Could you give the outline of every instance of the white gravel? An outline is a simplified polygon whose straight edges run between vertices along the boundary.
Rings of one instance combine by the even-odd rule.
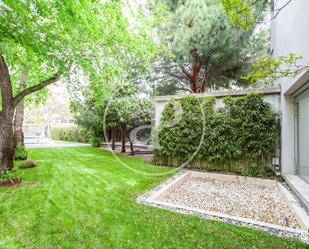
[[[217,177],[199,177],[189,176],[177,187],[168,194],[162,197],[162,201],[175,204],[179,204],[195,208],[236,216],[253,219],[282,226],[294,228],[300,228],[294,215],[289,208],[281,191],[275,181],[255,179],[243,177],[231,178],[222,177],[222,179]]]

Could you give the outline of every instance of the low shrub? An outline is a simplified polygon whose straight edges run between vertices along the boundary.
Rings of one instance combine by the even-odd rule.
[[[24,145],[22,143],[18,143],[16,147],[14,158],[16,160],[26,160],[28,156],[28,154],[26,150]]]
[[[92,146],[95,147],[100,147],[102,142],[102,140],[101,139],[96,137],[92,137],[90,141]]]
[[[2,170],[4,171],[0,172],[0,181],[4,181],[6,180],[11,181],[16,179],[17,177],[18,179],[18,175],[16,171],[14,170]]]
[[[189,96],[178,100],[173,99],[168,102],[162,114],[161,124],[156,131],[157,136],[156,141],[158,146],[154,151],[154,163],[162,165],[173,166],[178,166],[185,162],[189,162],[185,167],[203,169],[210,171],[222,171],[253,176],[268,175],[272,173],[271,163],[271,159],[275,152],[278,145],[279,133],[279,129],[278,114],[273,112],[269,104],[265,102],[262,96],[258,94],[249,94],[248,96],[233,98],[229,97],[224,99],[225,106],[219,110],[214,110],[215,99],[206,97]],[[177,112],[176,109],[182,110]]]
[[[66,141],[71,142],[86,143],[90,143],[93,136],[93,134],[85,129],[83,128],[72,126],[74,127],[56,127],[52,128],[51,133],[51,138],[54,140]]]

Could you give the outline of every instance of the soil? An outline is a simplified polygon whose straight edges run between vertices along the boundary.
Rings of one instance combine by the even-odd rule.
[[[15,178],[17,179],[9,180],[0,180],[0,186],[16,186],[20,184],[22,180],[22,178]]]

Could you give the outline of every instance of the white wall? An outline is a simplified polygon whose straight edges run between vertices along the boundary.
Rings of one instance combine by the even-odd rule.
[[[292,0],[286,7],[282,9],[276,18],[272,22],[272,43],[273,56],[276,57],[280,55],[287,55],[291,53],[304,56],[304,57],[300,64],[305,65],[309,65],[309,0]],[[282,119],[282,134],[281,161],[282,173],[287,174],[292,174],[296,171],[295,167],[294,138],[294,99],[283,94],[303,75],[301,74],[294,78],[286,78],[275,81],[275,84],[281,86],[282,95],[281,99]],[[274,13],[289,1],[287,0],[275,0]]]
[[[161,97],[158,97],[155,101],[155,126],[158,126],[160,123],[161,116],[165,106],[169,100],[172,96],[165,96]],[[264,96],[265,101],[271,105],[272,110],[276,112],[280,112],[280,97],[279,90],[275,90],[274,92],[269,94],[265,95]],[[224,107],[223,98],[224,97],[218,96],[216,98],[215,109],[218,109]],[[173,98],[178,99],[184,96],[173,96]],[[232,93],[231,91],[231,97],[232,95],[233,91]],[[206,93],[205,96],[207,96]],[[249,90],[248,93],[250,92]]]

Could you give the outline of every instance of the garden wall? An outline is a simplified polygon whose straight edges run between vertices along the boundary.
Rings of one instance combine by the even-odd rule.
[[[217,109],[224,106],[223,99],[225,97],[232,96],[230,97],[244,96],[248,94],[253,92],[262,94],[265,101],[271,105],[273,111],[278,112],[281,110],[280,105],[280,87],[268,87],[270,88],[253,89],[243,90],[229,91],[225,91],[209,92],[201,94],[190,94],[192,95],[204,97],[216,97],[215,109]],[[155,126],[159,126],[162,113],[166,104],[171,98],[178,99],[184,98],[189,95],[176,95],[174,96],[159,96],[155,98]]]
[[[178,99],[172,98],[165,104],[160,123],[153,131],[154,163],[169,166],[183,166],[189,168],[193,167],[201,169],[219,171],[225,171],[247,175],[268,175],[272,170],[271,164],[273,155],[274,156],[279,145],[280,123],[279,109],[276,103],[280,99],[255,93],[251,93],[244,96],[240,95],[236,97],[226,96],[218,101],[215,97],[190,95]]]

